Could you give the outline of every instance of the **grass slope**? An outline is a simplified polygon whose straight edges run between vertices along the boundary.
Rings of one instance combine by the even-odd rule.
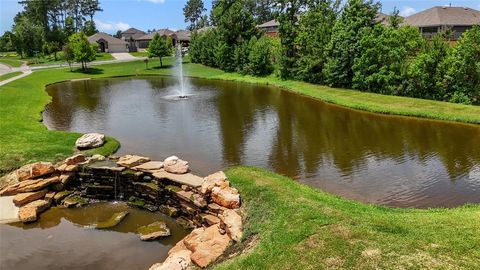
[[[227,171],[228,178],[241,192],[247,216],[243,246],[248,247],[249,239],[256,239],[254,248],[239,256],[218,265],[215,269],[364,269],[480,269],[480,206],[466,206],[453,209],[434,209],[430,210],[408,209],[395,209],[358,203],[328,194],[301,184],[282,176],[259,169],[247,167],[239,167]]]
[[[3,81],[14,77],[22,74],[21,70],[16,72],[11,72],[0,76],[0,81]]]
[[[24,62],[24,61],[12,58],[2,57],[0,57],[0,63],[8,65],[12,67],[20,67]]]

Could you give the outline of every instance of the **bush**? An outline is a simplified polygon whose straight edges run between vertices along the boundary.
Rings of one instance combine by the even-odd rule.
[[[272,73],[273,69],[272,58],[272,46],[271,42],[269,38],[264,36],[257,40],[254,36],[249,43],[251,47],[248,57],[248,63],[246,66],[246,73],[253,75],[262,76],[268,75]]]

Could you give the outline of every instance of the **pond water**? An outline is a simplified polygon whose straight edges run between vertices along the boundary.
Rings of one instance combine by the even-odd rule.
[[[203,175],[235,165],[251,165],[266,168],[290,177],[308,185],[339,195],[364,202],[399,207],[451,207],[463,204],[480,202],[480,126],[375,114],[343,108],[272,87],[221,81],[194,79],[190,80],[193,95],[186,100],[172,100],[167,97],[177,92],[176,79],[168,77],[137,77],[131,78],[92,80],[59,83],[50,86],[46,89],[53,99],[44,112],[44,123],[50,129],[84,132],[101,132],[118,138],[122,145],[118,154],[134,153],[162,160],[173,153],[190,162],[193,171]]]
[[[108,270],[112,269],[148,269],[152,264],[163,261],[167,256],[168,249],[189,233],[173,220],[163,215],[129,207],[123,203],[97,203],[85,207],[72,209],[58,208],[53,208],[41,214],[38,222],[30,224],[16,223],[5,225],[0,225],[0,269],[14,269],[18,270],[27,269],[64,269],[68,270],[83,269]],[[171,230],[172,235],[157,241],[146,242],[140,240],[139,235],[135,233],[138,228],[160,220],[165,221]],[[115,212],[128,211],[129,215],[118,225],[110,229],[100,230],[91,227],[98,222],[108,220]]]

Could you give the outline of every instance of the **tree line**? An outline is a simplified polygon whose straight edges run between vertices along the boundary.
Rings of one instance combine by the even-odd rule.
[[[102,11],[98,0],[23,0],[18,2],[23,6],[23,10],[15,16],[12,31],[7,31],[0,39],[0,51],[15,51],[23,57],[30,57],[41,52],[46,55],[54,53],[56,58],[56,52],[60,51],[67,44],[70,37],[75,33],[82,32],[88,36],[98,32],[93,19],[96,12]]]
[[[200,23],[206,16],[202,0],[189,0],[184,11],[185,19],[194,31],[190,45],[189,53],[193,62],[219,68],[226,71],[265,76],[274,73],[284,79],[292,79],[327,85],[334,87],[349,88],[378,93],[431,99],[468,104],[480,104],[480,26],[475,26],[463,34],[456,45],[452,46],[449,42],[450,33],[448,28],[427,41],[416,27],[402,25],[402,19],[396,9],[390,14],[387,25],[380,23],[376,17],[382,5],[372,0],[347,0],[342,6],[340,0],[219,0],[213,1],[212,9],[207,23]],[[255,26],[272,18],[279,20],[279,38],[271,38],[264,35]]]

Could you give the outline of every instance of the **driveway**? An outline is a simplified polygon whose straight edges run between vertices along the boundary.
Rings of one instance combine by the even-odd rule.
[[[135,57],[128,53],[111,53],[112,56],[117,60],[137,60],[139,59]]]

